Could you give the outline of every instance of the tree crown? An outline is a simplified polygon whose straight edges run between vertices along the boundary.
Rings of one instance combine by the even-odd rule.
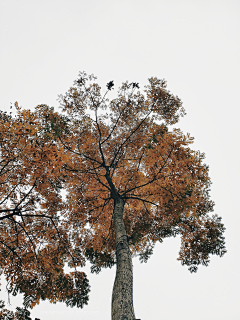
[[[0,220],[1,271],[5,273],[9,283],[9,291],[13,293],[26,292],[26,297],[33,296],[31,306],[43,299],[49,299],[53,302],[65,301],[68,305],[82,307],[88,300],[89,285],[85,273],[76,270],[76,266],[84,266],[87,258],[92,264],[92,272],[99,272],[102,267],[111,267],[116,263],[113,218],[114,205],[120,198],[124,203],[123,217],[131,253],[139,256],[140,260],[146,262],[153,252],[154,243],[167,237],[180,235],[182,241],[178,260],[189,267],[190,272],[195,272],[199,264],[208,265],[210,253],[222,256],[226,251],[223,238],[224,227],[218,215],[211,215],[214,204],[209,195],[210,180],[208,167],[203,162],[205,154],[191,150],[190,146],[193,141],[189,134],[185,135],[178,129],[170,129],[185,113],[181,100],[167,91],[166,81],[151,77],[142,94],[137,83],[124,82],[119,89],[116,98],[109,101],[106,94],[115,86],[112,80],[107,85],[107,91],[103,94],[94,76],[82,72],[65,95],[60,96],[62,114],[45,105],[38,105],[34,111],[22,110],[17,106],[17,118],[0,113],[0,157],[0,195],[1,199]],[[75,271],[66,275],[63,270],[66,261]],[[65,192],[62,197],[61,190]]]

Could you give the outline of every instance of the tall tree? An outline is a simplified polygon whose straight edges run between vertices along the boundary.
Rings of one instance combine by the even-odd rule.
[[[195,272],[199,264],[208,265],[210,254],[224,255],[225,251],[223,234],[224,228],[219,217],[207,214],[213,210],[213,203],[209,197],[210,179],[208,175],[208,167],[203,163],[204,155],[199,152],[192,151],[189,146],[193,140],[189,135],[185,136],[179,129],[168,130],[169,126],[175,124],[185,113],[180,99],[166,90],[166,81],[155,78],[149,78],[149,85],[145,88],[144,93],[140,93],[138,83],[123,83],[116,98],[109,102],[105,95],[115,86],[112,80],[107,85],[107,92],[102,96],[100,87],[95,83],[96,77],[80,73],[79,77],[65,95],[60,97],[63,112],[67,113],[68,122],[62,120],[61,116],[43,107],[41,117],[49,120],[47,125],[52,127],[52,133],[70,154],[69,161],[64,167],[68,174],[65,183],[68,221],[73,225],[72,237],[76,246],[92,263],[92,272],[99,272],[102,267],[110,267],[116,263],[117,268],[112,297],[112,320],[135,319],[132,298],[132,255],[139,255],[141,261],[147,261],[153,251],[154,244],[158,241],[162,242],[165,237],[180,235],[182,243],[178,260],[189,267],[190,272]]]
[[[221,256],[226,252],[223,237],[224,227],[218,215],[211,215],[214,203],[210,199],[209,192],[210,180],[207,166],[203,163],[204,155],[190,149],[189,145],[193,142],[193,138],[184,134],[178,129],[170,129],[185,113],[180,99],[167,90],[165,81],[152,77],[142,94],[137,83],[123,83],[118,92],[116,99],[108,101],[107,93],[114,88],[114,81],[107,83],[107,91],[102,96],[100,86],[95,82],[96,78],[82,72],[67,93],[60,97],[63,115],[44,105],[38,106],[34,114],[46,145],[53,144],[59,157],[62,161],[54,177],[65,190],[65,199],[61,201],[61,206],[54,209],[61,218],[59,227],[64,224],[65,240],[64,262],[68,260],[70,266],[83,266],[87,258],[92,264],[91,271],[99,273],[102,267],[110,267],[117,264],[116,275],[112,296],[112,320],[135,319],[132,292],[132,256],[137,254],[142,262],[146,262],[153,252],[155,243],[167,237],[180,235],[182,242],[178,259],[192,272],[196,272],[199,264],[208,265],[210,253]],[[45,173],[46,178],[53,179],[51,170]]]

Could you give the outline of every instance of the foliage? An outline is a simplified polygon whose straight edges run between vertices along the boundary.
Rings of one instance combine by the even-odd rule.
[[[64,206],[59,192],[64,175],[62,168],[66,158],[64,150],[55,145],[47,136],[35,114],[27,110],[21,110],[16,103],[17,111],[16,117],[12,117],[3,112],[0,113],[0,227],[0,273],[4,273],[8,283],[7,288],[9,293],[15,295],[24,291],[26,298],[35,297],[27,307],[32,307],[42,299],[48,299],[52,302],[65,301],[67,305],[81,307],[88,302],[89,283],[84,273],[76,271],[68,275],[64,273],[65,255],[70,255],[67,234],[64,221],[60,219],[59,212],[63,212]],[[18,309],[18,317],[28,316],[26,312]],[[8,313],[6,317],[12,315]]]
[[[62,113],[58,113],[46,105],[39,105],[34,112],[18,109],[18,114],[16,119],[2,113],[0,119],[1,142],[0,193],[1,201],[0,214],[1,227],[0,242],[1,268],[9,282],[9,292],[13,293],[24,292],[26,296],[36,297],[30,303],[31,307],[42,299],[48,299],[52,302],[65,301],[67,305],[81,307],[88,302],[89,286],[85,274],[77,271],[65,276],[63,269],[66,262],[72,267],[84,266],[87,258],[92,264],[92,272],[99,273],[102,267],[111,267],[116,263],[113,219],[114,193],[118,194],[124,202],[124,221],[131,253],[139,257],[141,262],[146,262],[153,252],[154,245],[158,241],[162,242],[164,238],[179,235],[182,242],[178,259],[192,272],[196,272],[198,265],[208,265],[210,253],[221,256],[226,252],[223,234],[225,230],[220,217],[211,214],[214,204],[209,195],[210,187],[209,168],[203,163],[204,154],[190,149],[193,139],[189,134],[185,135],[178,129],[170,130],[170,126],[176,124],[181,116],[185,115],[181,100],[167,91],[166,81],[151,77],[142,94],[137,83],[124,82],[118,91],[117,98],[109,101],[106,94],[115,86],[113,81],[108,82],[106,93],[102,96],[100,87],[95,81],[95,77],[82,72],[67,93],[60,97]],[[65,191],[65,198],[61,198],[61,190]]]

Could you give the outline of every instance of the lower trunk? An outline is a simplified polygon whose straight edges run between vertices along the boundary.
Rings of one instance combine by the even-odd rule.
[[[112,298],[112,320],[134,320],[135,318],[133,307],[133,299],[132,295],[133,289],[133,284],[132,261],[131,254],[129,248],[125,227],[123,220],[123,215],[124,203],[121,198],[115,201],[114,210],[114,225],[115,233],[116,251],[117,267],[115,280],[113,289]]]

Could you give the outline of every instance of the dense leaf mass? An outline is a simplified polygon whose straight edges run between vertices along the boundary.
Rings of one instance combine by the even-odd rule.
[[[0,272],[4,274],[7,280],[7,286],[8,292],[14,295],[21,292],[25,293],[25,297],[34,296],[32,303],[28,306],[32,307],[42,299],[48,299],[52,302],[65,301],[67,305],[82,307],[88,300],[89,285],[85,274],[77,271],[69,275],[64,273],[63,267],[65,263],[66,255],[70,255],[67,231],[63,222],[61,222],[60,215],[65,208],[59,192],[64,173],[62,167],[66,159],[63,147],[59,149],[55,142],[49,140],[44,130],[40,127],[41,123],[36,114],[32,113],[28,110],[22,110],[17,106],[17,117],[12,117],[1,111],[0,116],[0,237]],[[21,315],[19,309],[16,317]],[[9,311],[5,311],[7,317]],[[79,283],[76,288],[75,283]],[[10,311],[9,316],[13,315]]]
[[[112,267],[116,262],[113,217],[114,200],[117,194],[124,202],[123,217],[131,253],[139,256],[140,260],[146,262],[153,252],[154,244],[167,237],[180,235],[182,242],[178,259],[192,272],[196,271],[199,264],[208,265],[210,253],[221,256],[226,252],[223,234],[225,230],[220,217],[211,214],[214,205],[209,195],[210,181],[208,167],[203,163],[204,155],[189,148],[194,139],[189,134],[185,135],[178,129],[170,129],[170,125],[176,124],[181,116],[185,115],[181,100],[167,91],[166,81],[151,77],[145,89],[141,94],[138,83],[123,83],[117,94],[117,98],[109,101],[106,94],[113,88],[113,80],[107,84],[107,92],[103,95],[95,77],[82,72],[67,93],[59,97],[63,113],[59,113],[46,105],[39,105],[34,112],[17,108],[18,114],[14,119],[5,113],[0,113],[0,229],[0,266],[9,282],[9,291],[13,293],[24,292],[26,296],[34,295],[32,306],[41,299],[48,299],[53,302],[65,301],[68,305],[82,307],[88,300],[89,285],[84,273],[76,271],[68,275],[64,274],[63,269],[65,263],[74,268],[85,265],[86,258],[92,263],[92,272],[98,273],[102,267]]]

